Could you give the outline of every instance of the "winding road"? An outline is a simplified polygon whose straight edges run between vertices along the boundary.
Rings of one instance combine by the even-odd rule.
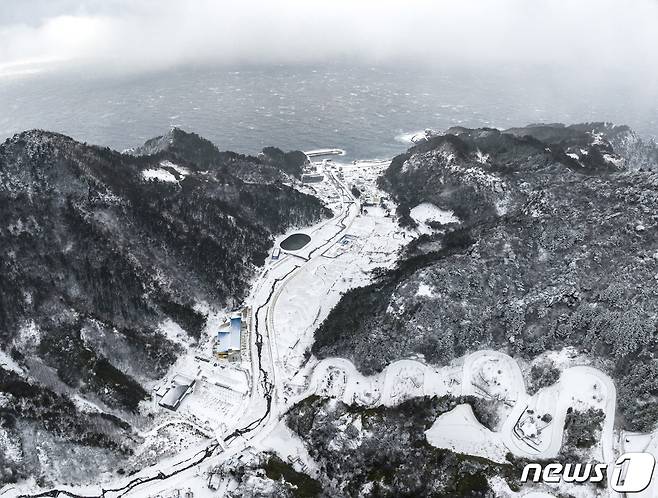
[[[281,401],[284,382],[283,373],[279,367],[280,359],[276,343],[277,332],[274,328],[273,313],[282,290],[293,280],[300,270],[313,261],[338,242],[344,233],[349,229],[360,210],[358,203],[348,188],[332,174],[328,172],[328,179],[335,187],[341,199],[340,212],[313,228],[309,233],[316,235],[300,254],[292,252],[282,260],[275,270],[269,268],[262,272],[259,279],[255,284],[249,300],[252,304],[253,316],[250,333],[251,361],[251,389],[248,406],[230,432],[172,463],[161,463],[143,470],[132,476],[104,486],[62,486],[36,493],[23,493],[17,488],[7,488],[1,492],[3,497],[35,498],[48,497],[96,498],[119,498],[127,496],[146,496],[153,495],[168,487],[168,481],[187,472],[192,472],[204,463],[209,466],[219,461],[226,453],[237,454],[255,441],[266,437],[287,410],[287,406]]]
[[[168,462],[163,462],[105,486],[70,487],[63,486],[33,494],[20,494],[16,488],[8,489],[0,496],[33,498],[42,497],[103,498],[142,497],[156,495],[184,476],[193,476],[199,473],[200,469],[218,465],[231,455],[236,455],[267,437],[276,426],[289,408],[291,402],[284,399],[284,387],[291,380],[281,365],[282,359],[277,338],[282,331],[276,330],[274,317],[279,298],[284,290],[293,283],[303,270],[339,242],[352,225],[360,210],[359,204],[345,184],[328,171],[327,178],[334,186],[340,198],[340,211],[333,217],[306,231],[312,237],[308,245],[298,251],[283,252],[281,260],[268,265],[261,273],[248,299],[253,313],[250,322],[251,377],[249,398],[245,409],[229,428],[215,439]],[[569,388],[555,392],[555,414],[548,447],[538,452],[526,447],[511,434],[514,423],[524,412],[530,398],[526,393],[522,375],[517,363],[510,357],[494,351],[479,351],[465,358],[462,382],[463,394],[476,394],[473,376],[476,361],[493,359],[509,370],[510,393],[513,397],[514,405],[501,432],[503,442],[518,455],[530,458],[552,458],[560,451],[566,409],[570,406]],[[599,371],[589,367],[573,367],[564,371],[561,381],[564,385],[574,384],[586,377],[597,379],[604,395],[606,417],[602,435],[601,448],[604,461],[614,461],[614,437],[613,430],[616,396],[615,386],[610,379]],[[320,364],[337,363],[354,376],[360,375],[347,360],[332,359]],[[305,395],[313,391],[319,380],[315,374]],[[424,365],[407,362],[409,367],[424,369]],[[445,374],[445,386],[449,386],[450,375]],[[382,388],[382,400],[388,399]],[[390,365],[387,372],[397,370]]]

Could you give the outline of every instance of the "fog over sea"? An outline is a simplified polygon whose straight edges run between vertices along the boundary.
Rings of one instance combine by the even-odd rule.
[[[643,136],[658,136],[658,104],[655,91],[648,93],[621,78],[571,78],[547,68],[480,67],[476,69],[438,68],[399,65],[373,66],[350,64],[309,66],[280,66],[196,67],[121,76],[55,69],[37,73],[0,77],[0,139],[26,129],[39,128],[62,132],[77,139],[122,150],[161,134],[173,126],[196,132],[216,143],[220,149],[254,154],[267,145],[304,150],[321,147],[339,147],[346,150],[348,159],[390,157],[405,150],[412,133],[428,128],[441,130],[454,125],[503,128],[537,122],[561,122],[608,121],[629,125]]]

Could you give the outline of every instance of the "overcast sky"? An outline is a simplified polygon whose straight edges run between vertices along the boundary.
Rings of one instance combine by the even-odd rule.
[[[372,62],[406,60],[433,63],[458,62],[467,65],[504,62],[559,64],[579,70],[621,70],[626,74],[656,79],[658,64],[658,0],[331,0],[236,0],[0,0],[0,73],[26,61],[65,60],[119,69],[138,70],[167,67],[189,62],[234,63],[289,62],[318,62],[347,57]]]

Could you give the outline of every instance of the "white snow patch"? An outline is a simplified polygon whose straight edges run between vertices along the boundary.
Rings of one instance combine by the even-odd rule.
[[[160,181],[170,183],[176,183],[178,182],[175,176],[171,173],[163,169],[148,169],[142,171],[142,178],[147,181]]]
[[[483,153],[478,149],[476,153],[476,160],[481,164],[487,164],[489,160],[489,154],[485,154]]]
[[[442,161],[447,172],[452,173],[461,177],[465,180],[476,184],[491,191],[501,193],[505,191],[505,182],[501,180],[498,176],[488,173],[481,167],[469,167],[465,166],[460,162],[456,162],[454,153],[447,150],[440,149],[431,153],[431,156],[435,159]]]
[[[496,475],[488,478],[489,485],[494,494],[498,498],[510,498],[520,496],[524,498],[531,495],[526,495],[512,491],[507,483],[501,476]]]
[[[619,168],[623,166],[624,164],[624,160],[622,157],[614,155],[608,154],[603,154],[603,157],[605,161],[612,164],[616,167]]]
[[[432,426],[425,432],[427,441],[435,447],[449,449],[457,452],[486,458],[493,461],[502,463],[506,461],[505,456],[508,450],[500,439],[499,435],[487,429],[478,422],[473,413],[471,406],[467,404],[460,404],[452,410],[439,416]]]
[[[25,324],[19,328],[19,332],[13,341],[13,345],[19,348],[27,348],[32,346],[36,346],[40,341],[41,337],[40,332],[36,325],[35,321],[30,321]]]
[[[586,364],[583,357],[579,356],[578,351],[572,345],[558,350],[548,351],[536,358],[533,363],[540,363],[545,358],[551,360],[560,370],[564,370],[576,364]]]
[[[194,307],[195,311],[206,315],[206,325],[204,329],[203,334],[209,337],[215,337],[219,329],[226,321],[230,310],[218,309],[204,301],[196,303]]]
[[[427,297],[434,297],[435,295],[434,293],[435,287],[424,283],[420,283],[422,284],[419,284],[418,289],[416,293],[416,296]]]
[[[506,215],[509,210],[511,199],[509,195],[506,195],[504,198],[500,199],[495,202],[495,208],[499,216],[500,215]]]
[[[525,498],[555,498],[555,495],[542,491],[533,491],[523,495],[521,495]],[[589,497],[593,496],[588,492],[591,490],[585,489],[585,494],[580,494],[579,497]],[[582,488],[580,491],[583,492]]]
[[[404,303],[401,303],[399,297],[394,296],[389,303],[389,304],[385,313],[400,316],[404,313],[405,309]]]
[[[455,162],[456,157],[454,153],[448,150],[446,150],[442,148],[438,150],[435,154],[435,156],[438,156],[444,160],[447,165],[450,165]]]
[[[21,375],[24,375],[24,371],[7,353],[0,349],[0,367],[6,370],[12,371]]]
[[[15,441],[10,438],[8,432],[4,429],[0,427],[0,446],[3,450],[2,453],[4,457],[8,460],[15,462],[21,461],[23,456],[20,445]]]
[[[273,451],[279,455],[285,461],[292,462],[293,466],[296,470],[305,472],[311,475],[318,475],[318,469],[317,465],[308,452],[302,440],[293,432],[287,426],[285,421],[280,421],[276,426],[262,442],[264,449]]]
[[[411,209],[410,215],[417,223],[421,224],[434,221],[444,224],[451,223],[458,223],[461,221],[454,215],[453,211],[443,210],[431,203],[426,202],[418,205]]]
[[[606,142],[604,138],[602,133],[598,133],[593,130],[590,134],[592,136],[593,140],[592,144],[595,145],[602,145],[606,144]]]
[[[160,162],[161,167],[168,167],[173,169],[180,175],[184,178],[190,174],[191,173],[189,169],[178,165],[167,160]]]
[[[78,409],[80,411],[86,413],[103,413],[104,411],[96,404],[78,395],[72,396],[72,400]]]
[[[184,346],[188,346],[188,335],[177,323],[170,319],[167,319],[159,325],[158,329],[172,342],[180,344]]]

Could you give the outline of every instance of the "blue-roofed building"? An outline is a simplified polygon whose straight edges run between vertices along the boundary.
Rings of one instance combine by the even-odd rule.
[[[240,313],[235,313],[230,317],[230,321],[223,325],[218,332],[217,337],[216,352],[219,356],[226,357],[232,356],[232,353],[239,353],[241,349],[241,339],[243,323],[242,317]]]
[[[240,350],[241,338],[241,328],[242,320],[239,314],[231,317],[230,324],[230,345],[231,349],[236,350]]]
[[[218,333],[218,341],[217,352],[221,354],[227,354],[231,348],[231,337],[230,328],[221,329]]]

